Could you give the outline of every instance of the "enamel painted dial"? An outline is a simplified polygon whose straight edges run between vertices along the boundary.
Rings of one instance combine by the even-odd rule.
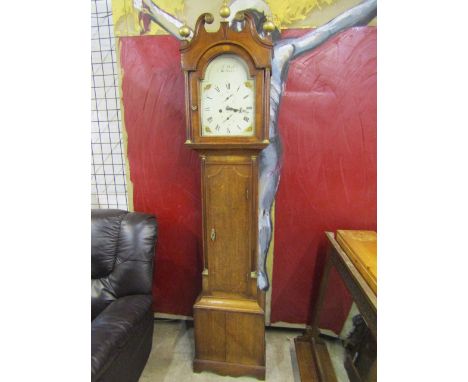
[[[201,136],[253,136],[255,132],[255,80],[250,78],[247,65],[240,57],[232,54],[222,54],[211,61],[206,70],[204,80],[200,82],[201,108]]]

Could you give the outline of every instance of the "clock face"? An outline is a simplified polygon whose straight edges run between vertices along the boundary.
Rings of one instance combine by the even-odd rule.
[[[200,82],[201,116],[201,136],[253,136],[255,132],[255,80],[250,78],[247,65],[240,57],[232,54],[224,54],[215,58],[208,66],[205,73],[205,78]]]

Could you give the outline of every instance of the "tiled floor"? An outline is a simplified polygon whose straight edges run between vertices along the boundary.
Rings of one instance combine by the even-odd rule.
[[[245,381],[258,381],[254,378],[244,377],[234,378],[220,376],[207,372],[197,374],[192,372],[192,362],[194,355],[194,348],[193,327],[191,321],[171,321],[155,320],[153,347],[149,359],[139,382],[163,382],[219,381],[223,382],[234,381],[240,382]],[[291,382],[300,382],[300,378],[296,360],[294,345],[294,338],[303,333],[298,330],[271,328],[266,330],[266,358],[267,362],[266,381]],[[344,382],[348,381],[345,375],[344,368],[337,369],[335,364],[339,364],[342,354],[339,346],[330,343],[329,351],[336,369],[338,380]]]

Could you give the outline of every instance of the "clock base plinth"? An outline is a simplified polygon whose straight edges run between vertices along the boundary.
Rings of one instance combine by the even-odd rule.
[[[210,371],[222,375],[237,376],[252,376],[261,380],[265,380],[265,338],[264,311],[256,300],[248,299],[217,297],[201,295],[194,306],[194,317],[196,353],[193,365],[194,372]]]

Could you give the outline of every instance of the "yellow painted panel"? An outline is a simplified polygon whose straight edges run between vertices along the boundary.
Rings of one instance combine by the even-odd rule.
[[[329,5],[337,1],[335,0],[296,0],[292,1],[278,0],[269,0],[268,3],[270,6],[275,24],[278,26],[286,27],[296,21],[305,19],[313,11],[317,9],[319,14],[324,5]]]
[[[322,3],[308,13],[294,16],[294,19],[286,20],[285,16],[279,16],[280,24],[281,28],[285,29],[298,28],[314,28],[323,25],[337,16],[362,2],[362,0],[334,0],[327,4]],[[368,24],[371,26],[377,26],[377,18],[375,18]],[[275,16],[277,14],[273,5],[272,7],[272,11]],[[276,2],[280,0],[272,0]],[[286,3],[290,3],[290,1],[286,1]]]
[[[144,32],[143,24],[140,15],[140,10],[134,6],[134,0],[112,0],[112,8],[115,36],[138,36],[143,34],[152,35],[167,34],[164,30],[155,23],[151,21],[149,31]],[[160,8],[169,13],[182,20],[184,19],[183,8],[184,10],[184,0],[153,0]]]
[[[296,28],[313,28],[324,24],[340,14],[361,2],[363,0],[269,0],[264,3],[266,7],[270,7],[274,22],[276,26],[283,29]],[[131,36],[168,34],[154,22],[150,23],[149,30],[145,31],[140,11],[134,4],[142,3],[138,0],[112,0],[112,8],[115,32],[115,36]],[[185,22],[193,29],[200,13],[209,12],[215,14],[215,22],[206,29],[216,31],[219,27],[219,17],[218,12],[223,0],[152,0],[158,7]],[[248,3],[248,0],[232,0],[227,3],[232,4],[236,2]],[[377,25],[375,19],[368,25]]]

